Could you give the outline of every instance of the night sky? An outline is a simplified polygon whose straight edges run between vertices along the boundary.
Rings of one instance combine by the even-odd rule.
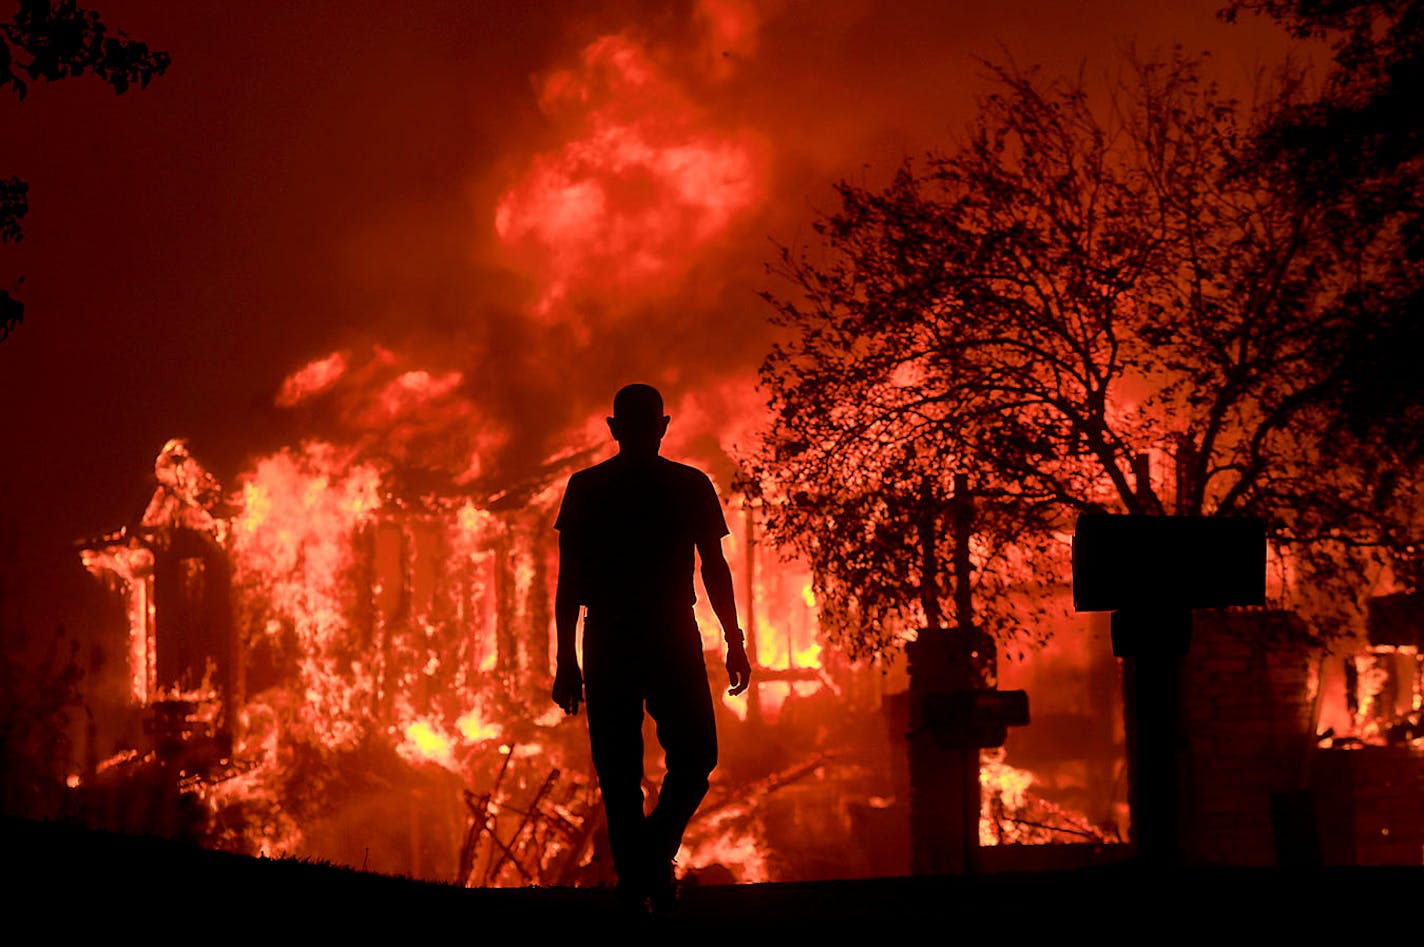
[[[771,334],[760,299],[773,241],[804,242],[837,177],[882,181],[904,157],[952,144],[983,88],[981,57],[1103,76],[1125,48],[1211,50],[1214,76],[1246,97],[1256,69],[1279,62],[1288,46],[1277,26],[1249,17],[1235,27],[1216,21],[1217,0],[1003,3],[741,2],[691,3],[256,2],[228,4],[90,0],[109,24],[173,55],[167,75],[121,97],[92,77],[33,87],[28,100],[1,99],[0,175],[19,175],[32,185],[24,243],[0,248],[0,283],[26,302],[26,322],[0,346],[0,522],[6,606],[31,629],[83,626],[82,573],[72,541],[118,527],[147,499],[154,455],[177,434],[228,485],[258,456],[313,432],[381,427],[350,404],[318,417],[273,406],[284,378],[307,362],[341,350],[370,377],[415,369],[460,382],[443,410],[484,450],[482,477],[512,476],[583,437],[618,383],[639,378],[663,385],[671,405],[715,421],[746,400]]]

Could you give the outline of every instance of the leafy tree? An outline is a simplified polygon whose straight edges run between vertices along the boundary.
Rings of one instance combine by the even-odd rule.
[[[28,640],[18,629],[6,627],[0,635],[0,815],[47,819],[61,814],[66,778],[73,761],[70,733],[74,715],[83,707],[80,689],[84,673],[78,659],[78,644],[60,629],[41,656],[31,655]]]
[[[1391,212],[1400,209],[1399,195],[1389,197],[1386,189],[1401,173],[1408,184],[1418,184],[1418,161],[1424,153],[1424,111],[1419,108],[1420,89],[1424,87],[1424,3],[1419,0],[1235,0],[1220,15],[1234,23],[1243,11],[1271,16],[1294,37],[1319,39],[1330,43],[1333,62],[1317,95],[1286,97],[1261,129],[1264,145],[1287,156],[1311,186],[1309,196],[1316,200],[1337,198],[1350,191],[1375,192],[1375,198],[1387,197],[1376,210]]]
[[[17,531],[11,522],[0,516],[0,817],[53,818],[63,814],[66,793],[65,782],[73,764],[70,734],[75,717],[83,707],[80,691],[83,675],[76,641],[60,628],[54,635],[38,642],[27,635],[13,596],[20,570],[20,550]]]
[[[905,164],[883,190],[842,181],[838,209],[819,220],[815,248],[781,248],[772,269],[791,289],[765,295],[784,334],[761,368],[773,420],[751,473],[773,493],[769,530],[813,563],[824,625],[851,655],[884,656],[904,629],[955,613],[953,600],[933,572],[954,540],[944,515],[953,472],[969,474],[978,505],[973,554],[978,625],[1004,639],[1035,630],[1053,590],[1067,588],[1067,540],[1075,511],[1264,516],[1291,560],[1301,591],[1325,582],[1338,596],[1353,573],[1404,545],[1406,477],[1397,476],[1390,496],[1335,447],[1344,378],[1357,368],[1351,341],[1377,311],[1358,304],[1366,273],[1390,266],[1399,246],[1395,232],[1365,234],[1303,200],[1292,168],[1251,149],[1256,127],[1187,60],[1135,65],[1113,89],[1111,110],[1095,110],[1083,84],[1000,68],[963,143]],[[1320,598],[1314,611],[1326,631],[1343,621]],[[1153,482],[1134,463],[1149,458]],[[938,546],[926,561],[925,536]]]
[[[98,13],[79,7],[75,0],[20,0],[11,19],[0,24],[0,89],[8,85],[22,101],[26,96],[31,82],[50,82],[86,74],[94,75],[121,94],[136,84],[142,89],[169,67],[171,57],[165,52],[150,50],[146,43],[130,39],[121,31],[110,32]],[[28,184],[14,176],[0,179],[0,243],[15,243],[23,238],[21,222],[28,211]],[[23,305],[6,290],[0,290],[0,342],[23,320]]]
[[[1419,106],[1424,85],[1424,3],[1419,0],[1237,0],[1221,16],[1234,21],[1243,11],[1271,16],[1295,37],[1321,39],[1330,45],[1332,60],[1316,93],[1281,96],[1258,129],[1254,146],[1265,159],[1284,163],[1297,180],[1299,196],[1314,212],[1330,216],[1336,229],[1351,236],[1346,253],[1359,241],[1394,244],[1396,256],[1360,274],[1360,290],[1341,303],[1369,311],[1352,320],[1336,430],[1339,453],[1356,456],[1364,476],[1387,487],[1397,479],[1397,471],[1424,462],[1424,373],[1418,369],[1419,352],[1424,352],[1424,295],[1418,275],[1424,260],[1424,109]],[[1418,555],[1395,563],[1410,585],[1420,583]]]

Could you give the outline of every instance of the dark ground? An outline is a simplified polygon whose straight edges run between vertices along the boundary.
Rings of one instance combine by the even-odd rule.
[[[623,915],[608,890],[557,888],[470,890],[300,861],[259,859],[208,851],[160,839],[119,836],[55,824],[2,820],[0,828],[6,878],[0,899],[20,931],[55,931],[65,943],[82,934],[165,933],[189,944],[243,940],[287,942],[299,934],[315,937],[315,943],[386,942],[546,943],[552,938],[581,942],[629,933],[629,939],[697,943],[715,940],[758,942],[767,934],[798,947],[801,936],[836,944],[853,938],[887,943],[956,941],[1134,943],[1227,942],[1314,944],[1424,943],[1424,868],[1332,868],[1311,870],[1200,868],[1167,871],[1120,865],[1072,870],[690,888],[671,915],[647,919]]]

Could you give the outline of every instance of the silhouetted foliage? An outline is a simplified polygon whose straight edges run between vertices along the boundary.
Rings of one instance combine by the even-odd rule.
[[[1269,15],[1296,37],[1322,39],[1330,45],[1333,62],[1317,94],[1282,97],[1261,127],[1255,145],[1266,159],[1285,162],[1298,179],[1300,197],[1316,212],[1328,216],[1341,233],[1376,240],[1381,233],[1394,234],[1399,254],[1388,264],[1360,274],[1365,289],[1349,302],[1373,310],[1355,323],[1341,380],[1340,448],[1375,461],[1372,477],[1387,486],[1396,467],[1424,462],[1424,373],[1418,370],[1419,353],[1424,351],[1424,298],[1418,274],[1424,262],[1424,63],[1424,4],[1416,0],[1246,0],[1232,4],[1221,15],[1232,21],[1243,11]]]
[[[53,818],[61,812],[66,779],[72,762],[70,727],[72,716],[82,705],[79,689],[83,674],[78,658],[78,643],[60,631],[39,656],[29,653],[27,639],[8,628],[0,643],[0,801],[0,814],[36,818]]]
[[[1330,199],[1354,190],[1379,190],[1385,177],[1418,161],[1424,148],[1424,111],[1419,108],[1420,89],[1424,87],[1424,4],[1418,0],[1235,0],[1220,15],[1233,23],[1244,10],[1272,17],[1294,37],[1325,40],[1332,49],[1333,64],[1317,96],[1284,100],[1261,130],[1266,146],[1284,153],[1308,182],[1314,199]],[[1417,168],[1407,176],[1417,182]],[[1389,198],[1383,210],[1398,202]]]
[[[23,320],[23,303],[13,297],[8,290],[0,290],[0,341],[4,340]]]
[[[28,211],[28,184],[17,177],[0,179],[0,243],[13,243],[19,241],[24,237],[20,222]],[[0,341],[4,340],[23,319],[23,304],[13,298],[8,290],[0,290]]]
[[[152,79],[163,74],[171,63],[169,53],[151,50],[145,42],[129,39],[123,31],[110,31],[97,12],[79,7],[75,0],[20,0],[12,19],[0,24],[0,89],[8,85],[22,101],[28,95],[30,82],[48,82],[88,74],[96,76],[121,94],[135,85],[145,89]],[[11,243],[23,239],[22,221],[28,210],[28,184],[15,176],[0,180],[0,242]],[[6,290],[0,290],[0,342],[23,321],[23,305]]]
[[[155,76],[162,75],[171,63],[169,53],[150,50],[146,43],[129,39],[123,31],[110,32],[97,12],[81,8],[74,0],[20,0],[18,10],[12,20],[0,26],[5,43],[0,45],[0,85],[9,84],[22,100],[28,92],[28,81],[54,81],[88,73],[96,76],[113,87],[116,94],[122,94],[135,83],[144,89]]]
[[[78,657],[78,644],[61,629],[46,642],[35,642],[27,635],[12,597],[19,572],[20,550],[14,525],[0,517],[0,817],[51,818],[61,813],[71,760],[70,727],[72,714],[82,706],[79,688],[83,673]]]
[[[0,242],[10,243],[17,242],[23,238],[23,232],[20,225],[20,221],[28,211],[28,184],[19,178],[13,176],[5,179],[0,179]]]
[[[942,507],[953,472],[968,473],[981,500],[974,552],[978,623],[1002,638],[1039,631],[1044,593],[1067,588],[1067,539],[1077,510],[1265,516],[1278,546],[1290,550],[1297,592],[1335,578],[1329,589],[1348,608],[1347,580],[1410,542],[1413,479],[1397,468],[1391,495],[1337,448],[1345,380],[1380,311],[1362,274],[1397,268],[1400,236],[1391,230],[1360,231],[1355,220],[1324,214],[1304,199],[1290,165],[1253,150],[1257,128],[1187,60],[1136,65],[1113,91],[1111,112],[1094,110],[1082,83],[1000,69],[963,144],[906,164],[883,190],[841,182],[838,208],[815,224],[818,247],[782,250],[772,270],[792,286],[788,295],[765,294],[786,334],[761,369],[774,420],[752,473],[772,491],[770,531],[808,557],[816,571],[822,621],[852,654],[883,655],[904,629],[922,623],[917,500]],[[1133,478],[1132,459],[1149,453],[1157,492]],[[938,531],[937,561],[947,563],[952,534],[946,522]],[[1340,621],[1315,602],[1322,629]],[[953,615],[953,601],[939,589],[941,615]]]

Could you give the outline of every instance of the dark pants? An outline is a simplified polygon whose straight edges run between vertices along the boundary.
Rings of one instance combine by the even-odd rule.
[[[584,633],[585,690],[592,755],[604,802],[611,848],[620,883],[630,883],[648,868],[667,865],[680,847],[683,832],[708,789],[708,777],[718,761],[712,701],[697,626],[690,615],[658,624],[615,622],[589,616]],[[655,721],[657,739],[665,754],[666,773],[654,810],[644,817],[642,728],[645,710]]]

